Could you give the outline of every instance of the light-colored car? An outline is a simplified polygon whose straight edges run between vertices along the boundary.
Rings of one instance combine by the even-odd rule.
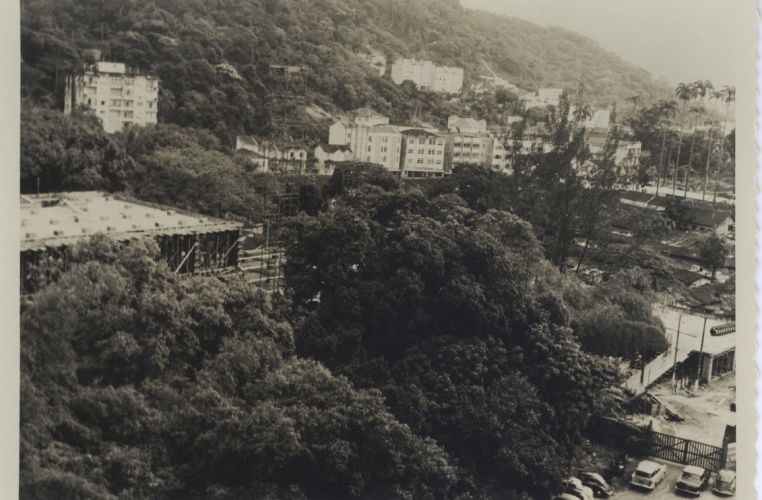
[[[733,471],[724,469],[719,471],[716,478],[712,489],[715,494],[728,496],[734,495],[736,488],[736,473]]]
[[[630,484],[637,487],[646,489],[653,490],[664,477],[666,472],[666,466],[649,460],[644,460],[639,463],[636,469],[632,474]]]
[[[710,475],[710,471],[696,466],[686,466],[675,485],[676,490],[682,493],[690,495],[699,496],[703,490],[707,487]]]

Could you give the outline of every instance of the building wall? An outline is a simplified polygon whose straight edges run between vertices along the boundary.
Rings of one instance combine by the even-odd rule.
[[[121,130],[128,125],[137,125],[156,124],[157,118],[159,80],[154,77],[127,72],[123,64],[115,63],[98,63],[96,67],[79,75],[71,75],[67,76],[64,112],[69,113],[79,105],[84,105],[91,109],[100,118],[105,131],[111,133]]]
[[[402,156],[402,175],[405,177],[442,177],[446,170],[446,162],[445,158],[446,144],[446,140],[444,136],[430,135],[410,135],[404,134],[402,137],[402,147],[404,152]]]
[[[492,162],[494,139],[487,136],[473,136],[469,135],[455,134],[453,137],[453,164],[465,164],[491,166]]]
[[[392,80],[397,84],[401,84],[404,80],[411,80],[421,89],[441,92],[460,93],[463,83],[463,68],[435,66],[431,61],[399,58],[392,64],[391,71]]]

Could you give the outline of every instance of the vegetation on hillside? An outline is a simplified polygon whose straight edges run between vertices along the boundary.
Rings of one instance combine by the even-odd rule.
[[[531,92],[541,86],[558,86],[571,91],[584,76],[598,105],[609,105],[637,93],[647,102],[668,96],[668,90],[652,81],[647,72],[625,62],[584,37],[556,28],[542,28],[524,21],[461,8],[455,0],[421,0],[410,4],[397,0],[362,0],[339,1],[268,0],[164,1],[152,3],[133,0],[102,2],[63,0],[25,0],[21,2],[22,98],[39,105],[61,108],[65,76],[99,53],[102,58],[123,63],[161,78],[159,121],[211,130],[227,147],[233,144],[236,134],[286,135],[318,142],[326,126],[304,115],[305,125],[297,130],[281,125],[269,99],[272,88],[268,65],[300,65],[308,67],[307,100],[333,111],[369,106],[401,122],[419,116],[442,124],[451,112],[499,121],[497,109],[516,100],[505,91],[488,99],[465,95],[461,102],[450,102],[442,96],[393,84],[389,77],[380,77],[358,56],[372,48],[392,60],[399,56],[429,59],[438,64],[464,67],[466,86],[487,71],[484,61],[506,79]]]

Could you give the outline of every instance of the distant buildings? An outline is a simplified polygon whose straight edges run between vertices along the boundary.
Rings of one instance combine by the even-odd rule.
[[[248,155],[256,170],[263,172],[272,172],[302,174],[307,173],[308,151],[303,147],[298,145],[277,143],[278,141],[258,140],[250,136],[236,136],[236,151]]]
[[[527,94],[521,97],[525,109],[527,109],[538,106],[547,106],[549,105],[558,106],[563,90],[556,88],[540,88],[537,93]]]
[[[398,58],[392,65],[391,70],[391,74],[392,80],[397,84],[401,84],[404,80],[409,80],[415,83],[419,89],[437,92],[458,93],[461,91],[463,84],[463,68],[457,67],[453,67],[435,66],[433,62],[422,60]]]
[[[123,63],[100,62],[86,68],[83,72],[67,76],[64,103],[64,112],[68,114],[80,104],[89,108],[100,118],[105,132],[112,133],[131,125],[156,124],[157,117],[159,81],[156,77],[140,74],[134,70],[126,68]]]
[[[472,118],[462,118],[455,115],[448,116],[448,130],[451,132],[458,132],[475,134],[480,133],[486,133],[487,129],[487,124],[485,120],[476,120]]]

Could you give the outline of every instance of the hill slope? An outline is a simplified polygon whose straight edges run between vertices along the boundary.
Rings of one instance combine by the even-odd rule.
[[[160,1],[122,0],[100,2],[92,0],[23,0],[21,6],[22,64],[22,98],[33,103],[60,107],[65,73],[93,56],[91,50],[98,49],[103,59],[121,61],[161,77],[160,121],[211,129],[228,145],[238,133],[271,134],[277,132],[268,104],[268,69],[269,64],[309,66],[308,100],[329,110],[371,106],[399,120],[409,119],[416,111],[440,121],[450,112],[467,113],[466,104],[452,104],[438,96],[424,96],[375,73],[358,55],[373,48],[391,59],[399,56],[425,58],[440,64],[464,66],[466,85],[486,72],[483,61],[503,76],[528,91],[548,84],[574,90],[584,74],[590,100],[602,106],[638,93],[645,102],[667,96],[671,91],[653,83],[648,73],[601,49],[595,42],[559,28],[542,28],[522,20],[463,9],[455,0],[422,0],[410,3],[397,0],[164,0]],[[307,117],[308,125],[301,133],[314,139],[325,131]],[[219,65],[226,63],[235,69],[231,73]],[[485,115],[477,106],[473,113]]]

